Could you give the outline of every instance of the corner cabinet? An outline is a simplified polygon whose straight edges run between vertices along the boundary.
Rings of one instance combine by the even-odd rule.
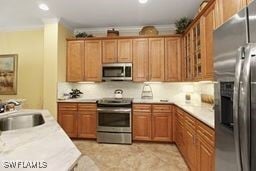
[[[71,82],[90,81],[101,81],[101,62],[102,64],[101,55],[102,57],[101,50],[101,41],[99,40],[75,40],[73,41],[68,41],[67,44],[67,75],[67,81]]]

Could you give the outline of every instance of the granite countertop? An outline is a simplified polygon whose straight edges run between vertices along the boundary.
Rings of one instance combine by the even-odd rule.
[[[180,102],[176,100],[172,99],[165,99],[169,101],[162,101],[159,99],[135,99],[137,98],[133,99],[133,103],[146,103],[153,104],[151,103],[158,104],[173,104],[179,107],[196,118],[204,123],[214,129],[215,128],[214,117],[214,110],[213,110],[211,105],[203,104],[205,103],[199,104],[195,104],[191,103]],[[99,99],[90,99],[76,98],[78,99],[59,100],[57,101],[60,102],[94,102],[94,103]]]
[[[47,166],[46,168],[40,168],[43,170],[48,171],[66,171],[72,169],[76,164],[81,154],[80,152],[47,110],[22,110],[16,113],[8,114],[9,116],[14,115],[20,115],[30,113],[40,113],[43,115],[45,122],[44,124],[32,128],[28,128],[8,131],[4,131],[0,136],[0,161],[20,161],[24,162],[29,161],[33,162],[38,161],[42,161],[46,162]],[[26,169],[15,169],[5,168],[1,162],[0,165],[0,170],[28,170]],[[2,114],[0,117],[4,117]],[[36,170],[35,168],[30,170]]]
[[[179,107],[188,113],[204,123],[214,129],[215,128],[214,117],[214,110],[213,110],[211,105],[206,104],[202,103],[203,104],[197,104],[181,102],[177,101],[169,100],[169,98],[167,102],[163,102],[159,100],[161,99],[135,99],[134,98],[133,103],[147,103],[152,104],[150,103],[159,104],[173,104]]]

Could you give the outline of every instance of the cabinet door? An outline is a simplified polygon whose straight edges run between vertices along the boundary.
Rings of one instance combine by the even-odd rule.
[[[215,159],[214,151],[213,147],[210,146],[206,143],[205,142],[198,139],[197,142],[197,153],[196,151],[197,157],[197,171],[214,171],[214,157]]]
[[[149,41],[149,72],[150,76],[149,76],[150,81],[164,81],[164,38],[150,38]]]
[[[181,79],[181,61],[180,46],[181,46],[180,42],[180,38],[165,38],[165,81],[180,81]]]
[[[175,123],[175,141],[180,151],[183,156],[185,155],[185,151],[184,136],[184,127],[183,125],[178,118],[176,118]]]
[[[73,82],[82,81],[83,81],[84,77],[84,41],[80,40],[82,41],[68,41],[67,46],[67,81]]]
[[[85,67],[84,72],[85,77],[84,81],[101,81],[102,69],[102,58],[101,45],[101,41],[99,40],[93,40],[89,41],[85,41]]]
[[[153,113],[152,116],[152,140],[157,141],[165,141],[169,142],[172,141],[172,120],[171,113]]]
[[[185,133],[184,137],[185,141],[184,142],[186,146],[185,158],[189,166],[192,171],[195,170],[196,170],[196,135],[194,131],[195,130],[191,130],[187,128],[185,128]]]
[[[151,139],[151,113],[133,112],[133,140],[141,140],[150,141]]]
[[[231,17],[234,15],[240,10],[246,6],[246,0],[217,0],[217,4],[219,9],[218,12],[219,10],[218,14],[217,14],[221,21],[220,25],[224,23]]]
[[[148,77],[149,71],[148,67],[149,65],[149,61],[148,44],[148,39],[134,39],[133,42],[133,81],[141,82],[146,81],[148,81]]]
[[[114,63],[118,62],[117,55],[117,48],[118,48],[117,44],[117,40],[105,40],[101,41],[103,42],[103,63]]]
[[[118,40],[118,62],[121,63],[128,63],[132,62],[132,40],[130,39],[122,39]]]
[[[58,116],[59,122],[64,131],[66,132],[68,136],[72,138],[76,138],[77,136],[77,115],[76,111],[59,111],[59,112]]]
[[[84,111],[85,112],[79,112],[78,115],[78,137],[81,138],[96,138],[96,112]]]
[[[97,107],[95,103],[79,103],[78,106],[78,137],[81,138],[96,138],[96,119]]]
[[[202,62],[203,76],[203,80],[213,80],[213,40],[214,22],[214,3],[204,14],[201,19],[201,22],[203,26],[202,33],[203,40],[202,45]]]

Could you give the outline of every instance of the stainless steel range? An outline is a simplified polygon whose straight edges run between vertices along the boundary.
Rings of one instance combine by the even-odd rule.
[[[128,98],[117,99],[111,98],[104,98],[104,99],[97,101],[97,142],[102,143],[110,143],[131,144],[132,142],[132,125],[131,127],[132,121],[132,99]]]

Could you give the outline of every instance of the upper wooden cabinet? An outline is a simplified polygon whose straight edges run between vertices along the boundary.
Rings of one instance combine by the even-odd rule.
[[[216,28],[223,24],[224,23],[231,17],[235,14],[240,10],[248,5],[252,0],[216,0],[215,15],[216,24]]]
[[[77,41],[68,41],[67,44],[67,81],[74,82],[83,81],[84,77],[84,42],[83,40],[79,41],[75,40]]]
[[[101,69],[102,61],[101,56],[102,58],[101,41],[99,40],[77,40],[75,41],[68,41],[67,46],[67,81],[73,82],[86,81],[101,81]]]
[[[185,81],[191,81],[193,78],[193,71],[192,67],[193,69],[192,61],[193,63],[192,52],[192,32],[191,30],[189,31],[184,35],[183,40],[183,48],[184,46],[183,53],[183,65],[182,69],[183,71],[183,77]]]
[[[84,80],[89,81],[101,81],[102,69],[102,58],[101,41],[99,40],[86,40],[85,43],[84,68]]]
[[[181,79],[181,53],[180,46],[181,48],[180,38],[165,38],[165,81],[180,81]]]
[[[150,38],[149,41],[149,80],[152,81],[164,81],[164,54],[165,50],[164,43],[164,38]]]
[[[118,62],[118,56],[117,51],[118,45],[117,40],[104,40],[102,41],[103,45],[103,54],[102,52],[103,63],[114,63]]]
[[[132,61],[132,39],[121,39],[119,40],[118,41],[118,62],[123,63],[131,63]]]
[[[214,22],[214,10],[215,4],[212,4],[203,15],[200,20],[202,25],[202,46],[202,79],[205,80],[213,80],[213,40]]]
[[[103,57],[103,63],[127,63],[132,62],[132,39],[120,39],[118,40],[103,40],[103,54],[102,59]]]
[[[133,81],[143,82],[144,81],[148,81],[149,75],[149,50],[148,52],[149,44],[148,39],[134,39],[133,42]]]

